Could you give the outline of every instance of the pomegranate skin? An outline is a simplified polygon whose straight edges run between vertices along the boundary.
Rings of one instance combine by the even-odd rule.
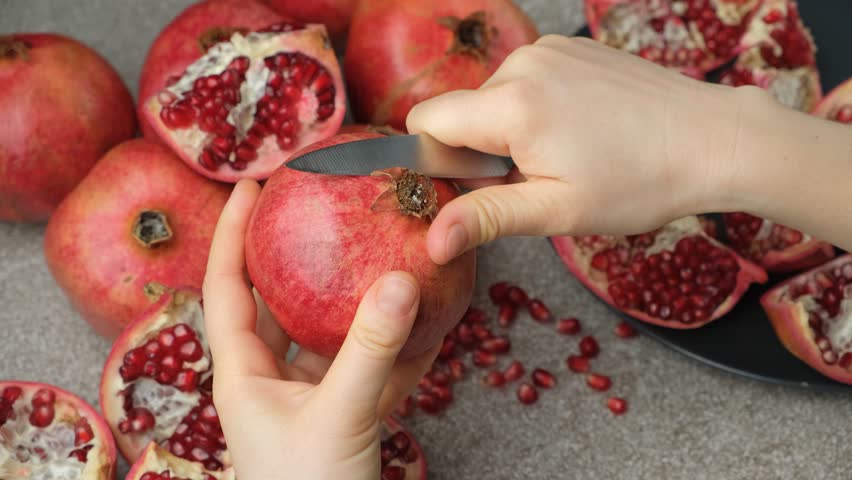
[[[852,109],[852,78],[844,82],[830,91],[820,103],[814,109],[813,114],[820,117],[843,123],[848,123],[852,122],[852,117],[849,117],[849,110]],[[841,111],[845,106],[846,110],[842,112]]]
[[[362,122],[378,125],[389,125],[400,130],[406,130],[405,120],[410,109],[419,102],[452,90],[477,88],[492,75],[507,56],[520,46],[534,42],[539,35],[533,22],[511,0],[489,0],[447,1],[411,0],[404,2],[389,0],[362,0],[353,16],[345,57],[345,73],[355,118]],[[477,52],[460,50],[456,43],[457,33],[446,24],[448,19],[466,20],[478,12],[484,12],[483,45]]]
[[[143,288],[150,282],[158,282],[167,286],[184,285],[200,289],[215,224],[230,192],[230,188],[199,176],[163,146],[143,139],[124,142],[106,154],[91,172],[61,204],[47,226],[45,241],[45,254],[50,271],[73,305],[96,331],[107,338],[115,338],[125,326],[151,304]],[[133,230],[143,212],[158,212],[166,217],[171,234],[146,248]]]
[[[403,215],[398,209],[372,209],[375,200],[390,187],[391,180],[387,176],[351,177],[308,174],[282,167],[267,182],[258,201],[247,232],[246,257],[249,274],[255,286],[283,328],[300,346],[324,356],[333,357],[342,345],[362,297],[375,280],[386,272],[400,270],[409,272],[418,280],[421,290],[420,308],[409,339],[400,355],[400,359],[415,356],[438,344],[462,317],[470,303],[475,279],[475,251],[470,251],[444,266],[435,265],[427,255],[425,240],[429,224],[426,219]],[[342,135],[311,145],[304,152],[330,145],[380,136],[375,134],[364,133]],[[439,208],[457,195],[455,188],[445,181],[433,180]]]
[[[0,131],[0,221],[41,222],[46,220],[62,200],[85,176],[101,156],[113,146],[133,136],[136,130],[132,97],[116,72],[97,52],[73,39],[55,34],[21,34],[0,37],[0,117],[6,120]]]
[[[188,7],[167,25],[157,37],[149,49],[142,71],[139,84],[139,98],[138,113],[141,130],[146,138],[159,142],[159,136],[145,118],[145,102],[164,88],[169,77],[181,75],[189,65],[205,53],[200,44],[205,34],[209,35],[217,29],[221,31],[237,28],[251,30],[255,30],[286,20],[269,7],[253,0],[205,0]]]
[[[336,41],[342,41],[347,33],[353,15],[359,0],[264,0],[265,3],[283,15],[305,23],[320,23],[325,25],[331,37]]]

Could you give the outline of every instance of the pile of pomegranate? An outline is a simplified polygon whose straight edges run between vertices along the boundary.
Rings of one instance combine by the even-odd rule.
[[[396,409],[397,416],[444,414],[454,402],[453,385],[475,375],[485,390],[509,392],[525,407],[546,399],[558,382],[583,382],[595,393],[617,390],[619,381],[594,368],[595,359],[608,350],[574,317],[551,311],[544,301],[505,281],[489,286],[490,306],[471,306],[476,276],[476,254],[472,251],[441,267],[431,262],[425,251],[425,234],[434,215],[460,192],[454,183],[398,168],[359,178],[312,175],[280,167],[294,157],[325,146],[405,132],[405,118],[414,104],[448,91],[478,88],[512,51],[537,39],[536,25],[510,0],[200,0],[179,13],[154,40],[143,65],[137,105],[113,68],[92,49],[64,35],[16,33],[0,37],[0,118],[8,120],[0,131],[0,222],[47,222],[44,246],[47,266],[73,306],[95,331],[114,341],[101,378],[100,414],[83,400],[53,385],[0,380],[0,478],[113,479],[118,451],[132,465],[128,480],[235,480],[235,475],[212,395],[212,362],[204,330],[201,288],[214,228],[234,183],[246,177],[266,182],[247,231],[245,255],[251,281],[284,330],[301,347],[330,358],[338,352],[363,294],[376,278],[390,270],[411,271],[422,288],[419,312],[400,357],[414,357],[441,343],[440,354],[416,388]],[[750,285],[788,275],[761,299],[780,340],[794,354],[830,378],[852,384],[852,258],[809,234],[741,212],[730,212],[717,223],[691,216],[638,236],[553,237],[554,248],[569,270],[599,298],[635,319],[667,328],[695,329],[721,319],[734,308]],[[815,59],[816,46],[793,0],[584,0],[593,38],[699,79],[714,77],[727,86],[755,85],[770,91],[782,104],[840,123],[852,124],[852,79],[823,97]],[[393,416],[385,420],[380,441],[383,480],[425,479],[427,465],[419,444]],[[512,351],[511,333],[522,323],[553,330],[555,337],[574,345],[564,360],[565,375],[530,363]],[[601,402],[616,416],[628,411],[627,399],[611,394]],[[637,335],[630,323],[618,323],[612,333],[626,340]],[[356,123],[343,126],[349,104]],[[138,126],[145,138],[133,139]]]

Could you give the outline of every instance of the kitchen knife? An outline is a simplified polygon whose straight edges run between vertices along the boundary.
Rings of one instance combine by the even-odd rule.
[[[337,175],[353,175],[357,176],[370,175],[375,171],[396,167],[403,167],[431,177],[444,178],[485,178],[502,177],[508,174],[514,164],[511,158],[488,154],[471,149],[447,146],[426,135],[396,135],[339,144],[310,152],[287,163],[287,167],[304,172]]]

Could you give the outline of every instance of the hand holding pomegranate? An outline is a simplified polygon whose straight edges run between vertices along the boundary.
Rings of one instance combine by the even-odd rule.
[[[220,218],[212,246],[204,288],[205,319],[214,366],[214,399],[238,477],[243,480],[278,478],[285,472],[290,476],[317,479],[331,478],[376,479],[384,465],[380,458],[380,432],[383,419],[400,399],[406,395],[429,368],[437,352],[437,347],[419,356],[395,364],[396,357],[406,340],[417,313],[419,288],[411,275],[399,272],[385,274],[366,293],[339,354],[334,360],[301,350],[290,363],[284,360],[291,341],[256,302],[245,272],[244,239],[249,219],[259,193],[259,186],[252,181],[242,181],[236,187]],[[411,477],[415,478],[423,464],[415,462],[398,468],[412,468]]]

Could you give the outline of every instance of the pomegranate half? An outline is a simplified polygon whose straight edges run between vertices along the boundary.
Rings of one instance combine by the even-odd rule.
[[[142,452],[137,460],[131,467],[125,479],[130,480],[236,480],[234,469],[230,467],[221,471],[213,471],[207,470],[199,463],[183,459],[172,454],[155,442],[151,442]]]
[[[539,36],[534,23],[510,0],[468,0],[463,2],[446,0],[410,0],[403,2],[392,0],[361,0],[352,21],[345,57],[345,72],[355,118],[359,121],[376,125],[387,125],[405,131],[407,114],[414,105],[424,100],[452,90],[477,88],[489,78],[508,55],[520,46],[534,42]]]
[[[116,464],[116,450],[113,438],[108,427],[94,409],[84,401],[71,393],[51,385],[28,382],[0,381],[0,479],[64,479],[87,480],[114,480]]]
[[[697,217],[686,217],[670,223],[653,232],[625,237],[601,236],[571,237],[554,237],[552,241],[558,254],[571,272],[587,287],[603,300],[635,318],[652,324],[679,329],[697,328],[717,319],[732,309],[752,282],[762,283],[767,280],[767,272],[706,235]]]
[[[73,305],[97,332],[109,338],[115,338],[125,325],[152,304],[145,287],[152,280],[167,285],[185,285],[201,287],[214,228],[220,213],[229,196],[230,189],[195,174],[164,146],[142,139],[124,142],[106,154],[79,185],[62,203],[48,224],[45,236],[45,256],[50,271]]]
[[[824,375],[840,382],[852,384],[852,255],[844,255],[784,282],[765,293],[761,299],[761,303],[783,345],[794,355]]]
[[[381,171],[370,177],[314,175],[281,167],[266,183],[251,219],[246,238],[246,257],[249,274],[255,286],[279,322],[292,339],[302,347],[325,356],[334,356],[343,342],[362,297],[373,282],[384,273],[395,270],[409,271],[418,281],[421,288],[420,308],[410,336],[400,355],[404,358],[414,356],[441,342],[443,338],[462,317],[470,303],[475,279],[475,251],[468,252],[444,266],[435,265],[427,254],[425,241],[430,219],[447,202],[458,195],[456,188],[444,180],[433,180],[408,170]],[[335,144],[380,136],[374,133],[341,135],[308,147],[305,152]]]
[[[107,62],[93,50],[71,38],[53,34],[20,34],[0,35],[0,118],[5,119],[0,136],[0,221],[38,222],[47,220],[61,201],[85,176],[104,153],[115,145],[133,136],[136,129],[132,98],[119,76]]]
[[[852,79],[849,79],[831,91],[815,109],[813,114],[836,122],[847,124],[852,124]]]

